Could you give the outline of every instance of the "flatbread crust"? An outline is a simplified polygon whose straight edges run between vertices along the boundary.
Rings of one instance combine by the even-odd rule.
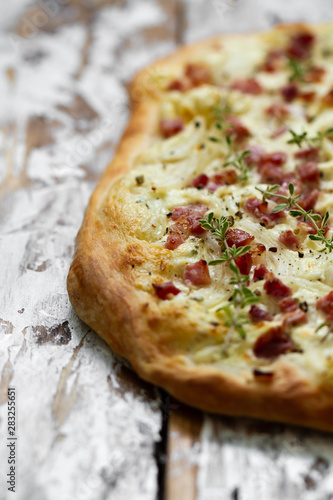
[[[245,48],[247,37],[259,37],[263,43],[278,32],[284,35],[305,27],[299,24],[282,26],[269,33],[217,37],[182,48],[170,56],[144,69],[134,78],[129,93],[132,109],[130,120],[113,160],[108,166],[92,196],[85,214],[83,223],[77,237],[75,253],[67,280],[68,292],[71,303],[78,316],[101,336],[115,352],[126,358],[142,378],[163,388],[183,402],[206,411],[237,416],[244,416],[307,426],[328,431],[333,431],[333,381],[313,377],[283,355],[273,362],[274,377],[269,382],[263,377],[244,376],[236,371],[225,370],[220,365],[195,363],[189,354],[200,333],[198,322],[182,305],[173,300],[160,301],[154,293],[134,285],[141,265],[162,281],[172,280],[172,270],[168,264],[171,251],[137,236],[133,228],[140,226],[142,219],[141,204],[128,208],[126,188],[120,181],[135,166],[138,156],[154,143],[159,134],[160,109],[163,92],[154,83],[156,76],[171,68],[176,75],[186,62],[211,51],[230,37],[243,38]],[[200,308],[200,304],[196,302],[193,307]],[[317,32],[328,27],[316,28]]]

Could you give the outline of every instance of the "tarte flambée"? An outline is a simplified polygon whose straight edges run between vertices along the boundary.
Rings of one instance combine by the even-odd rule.
[[[132,115],[114,158],[106,170],[92,196],[76,241],[76,248],[68,279],[69,296],[76,313],[118,353],[128,359],[141,377],[164,388],[181,401],[207,411],[297,424],[329,431],[333,430],[333,262],[332,242],[333,182],[333,23],[321,25],[283,25],[264,33],[220,36],[185,47],[144,69],[133,80],[130,92]]]

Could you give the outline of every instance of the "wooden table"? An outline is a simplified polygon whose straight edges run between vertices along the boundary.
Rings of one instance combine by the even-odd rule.
[[[331,0],[304,1],[226,0],[146,0],[47,0],[41,1],[14,0],[1,3],[0,68],[1,124],[0,215],[1,236],[0,363],[0,498],[27,500],[281,500],[333,500],[333,436],[308,430],[250,420],[215,417],[186,407],[152,386],[140,381],[129,367],[72,312],[67,296],[65,282],[73,251],[74,238],[81,223],[85,206],[100,174],[110,159],[128,117],[126,87],[134,72],[154,59],[169,52],[181,43],[221,32],[266,28],[281,20],[326,20],[333,15]],[[8,386],[16,391],[16,492],[7,491],[8,455],[7,402]]]

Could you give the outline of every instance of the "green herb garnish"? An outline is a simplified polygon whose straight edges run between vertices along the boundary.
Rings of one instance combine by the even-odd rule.
[[[312,137],[313,138],[308,137],[308,133],[306,132],[299,134],[292,130],[288,130],[290,131],[292,138],[286,142],[289,144],[296,144],[300,149],[304,143],[309,147],[314,147],[317,142],[318,147],[321,147],[324,139],[330,136],[333,136],[333,128],[329,128],[323,132],[318,132],[316,136]]]
[[[317,233],[316,235],[309,235],[309,238],[314,241],[320,241],[325,247],[318,251],[322,252],[328,250],[330,253],[333,249],[333,235],[329,240],[325,236],[325,230],[329,218],[329,214],[328,210],[323,218],[320,214],[315,214],[312,209],[308,211],[304,210],[298,203],[300,195],[294,195],[295,190],[294,186],[291,182],[289,185],[289,196],[283,195],[276,192],[280,189],[280,185],[268,186],[265,191],[257,187],[255,188],[263,194],[263,201],[266,201],[266,199],[274,196],[283,200],[283,203],[276,206],[271,212],[275,213],[288,208],[291,216],[296,217],[301,216],[305,222],[306,220],[310,220]],[[320,223],[320,228],[318,224],[318,223]]]
[[[240,181],[244,181],[248,180],[248,173],[251,167],[247,166],[244,161],[245,157],[249,155],[251,151],[247,150],[239,154],[235,154],[233,158],[230,159],[224,163],[224,166],[228,166],[231,165],[235,167],[239,172],[238,179]],[[226,140],[230,139],[229,135]]]
[[[303,66],[297,61],[295,59],[289,58],[288,61],[288,69],[290,70],[289,81],[292,82],[296,80],[302,82],[304,81],[304,75],[307,73],[308,69]]]
[[[249,279],[249,276],[241,274],[239,269],[235,262],[235,259],[247,253],[251,249],[250,245],[237,247],[234,245],[228,247],[226,233],[233,224],[233,218],[223,216],[219,219],[214,217],[214,212],[208,214],[207,219],[200,220],[201,226],[208,231],[210,231],[214,237],[221,245],[221,257],[208,263],[210,265],[217,265],[223,263],[228,263],[229,270],[233,273],[229,283],[234,286],[233,292],[229,300],[230,304],[217,310],[219,311],[223,310],[227,317],[225,324],[229,329],[224,341],[223,348],[223,353],[227,355],[227,349],[231,338],[234,332],[237,332],[242,339],[246,338],[246,332],[243,325],[249,322],[248,317],[242,311],[246,305],[257,303],[259,299],[246,285]]]

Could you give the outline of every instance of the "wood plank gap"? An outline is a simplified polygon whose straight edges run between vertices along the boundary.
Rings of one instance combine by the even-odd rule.
[[[158,491],[156,500],[165,500],[165,480],[166,476],[165,474],[167,455],[168,431],[169,416],[170,406],[170,396],[165,390],[159,389],[161,404],[160,402],[160,407],[162,419],[162,423],[160,431],[160,440],[155,443],[155,449],[154,454],[158,471],[157,475]]]
[[[165,488],[165,500],[177,500],[180,498],[183,500],[197,500],[198,493],[197,488],[198,458],[201,451],[201,440],[200,435],[203,422],[203,413],[178,402],[172,398],[169,405],[168,437]]]

